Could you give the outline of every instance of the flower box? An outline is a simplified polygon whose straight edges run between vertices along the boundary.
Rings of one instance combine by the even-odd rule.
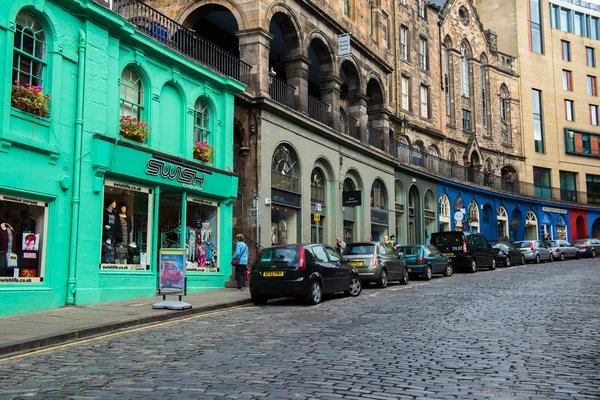
[[[149,135],[150,128],[146,121],[142,120],[139,120],[136,118],[128,116],[122,116],[120,119],[120,135],[125,138],[139,143],[145,143]]]
[[[30,84],[22,85],[18,81],[14,81],[11,91],[11,106],[15,108],[40,117],[44,118],[50,115],[48,104],[50,97],[48,94],[42,94],[42,86],[34,86]]]
[[[14,107],[11,107],[10,114],[10,132],[16,135],[28,138],[30,140],[37,140],[46,143],[50,143],[50,119],[38,116],[37,116],[29,112],[23,111]]]
[[[205,142],[196,142],[194,146],[193,155],[194,159],[201,161],[205,163],[211,163],[213,158],[214,152],[214,147]]]

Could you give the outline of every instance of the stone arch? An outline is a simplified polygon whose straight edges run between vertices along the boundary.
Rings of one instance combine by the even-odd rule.
[[[292,30],[296,33],[298,42],[297,45],[299,49],[303,49],[302,48],[301,44],[304,43],[303,33],[299,22],[293,10],[286,4],[280,1],[270,4],[265,14],[264,23],[263,21],[265,27],[269,27],[276,14],[281,14],[287,16],[287,21],[281,21],[286,23],[286,27],[291,31]],[[288,21],[290,25],[287,25]]]
[[[480,56],[480,62],[485,65],[486,64],[488,64],[488,58],[485,52],[482,52]]]
[[[275,182],[272,176],[271,183],[272,188],[282,189],[296,193],[300,193],[302,172],[302,168],[301,161],[298,155],[299,153],[297,148],[291,143],[287,141],[280,141],[275,147],[271,159],[271,176],[275,173],[277,178]],[[290,177],[293,179],[285,179],[285,177]]]
[[[472,52],[472,48],[468,39],[466,37],[461,40],[461,54],[463,49],[466,51],[466,54],[468,58],[472,58],[473,57]]]
[[[445,48],[449,50],[452,49],[453,45],[453,43],[451,37],[448,35],[446,35],[443,41],[443,44]]]
[[[341,97],[344,97],[344,94],[351,97],[362,94],[363,81],[358,64],[356,59],[353,55],[343,59],[338,63],[338,69],[340,72],[340,77],[343,81],[347,81],[347,90],[344,90],[344,84],[343,82],[340,88],[341,92]],[[345,76],[346,80],[342,79],[342,74]]]
[[[381,77],[377,73],[372,71],[367,76],[366,81],[366,86],[363,91],[369,97],[369,104],[368,108],[371,110],[375,104],[382,109],[385,108],[385,86]],[[371,98],[370,89],[373,95],[375,95],[376,99],[375,101]]]
[[[353,181],[356,185],[356,189],[359,190],[363,190],[364,186],[362,177],[359,171],[355,168],[349,168],[345,173],[344,175],[345,179],[349,177],[354,179],[353,180]]]
[[[239,31],[246,30],[247,26],[246,17],[244,12],[238,4],[231,0],[210,0],[207,2],[190,2],[181,8],[175,17],[174,20],[187,28],[191,28],[198,20],[192,23],[195,19],[188,20],[189,17],[202,7],[209,5],[218,5],[223,7],[230,11],[236,19]]]
[[[505,83],[502,83],[500,86],[500,96],[508,100],[508,99],[512,98],[510,96],[510,91]]]
[[[334,61],[334,54],[333,48],[326,34],[322,30],[315,29],[306,37],[305,43],[303,47],[306,55],[310,56],[310,49],[312,46],[313,42],[317,43],[318,48],[315,49],[320,62],[324,63],[330,67],[329,73],[336,74],[336,67]]]
[[[443,193],[439,198],[438,203],[438,218],[440,231],[449,231],[451,224],[451,205],[450,200],[447,194]]]
[[[280,4],[275,9],[271,8],[272,13],[271,18],[267,22],[269,32],[272,36],[269,52],[269,70],[274,70],[277,78],[288,81],[286,61],[303,53],[302,38],[302,34],[297,21],[292,11],[285,4]]]

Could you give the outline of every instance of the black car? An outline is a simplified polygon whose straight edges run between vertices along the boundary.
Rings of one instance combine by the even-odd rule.
[[[579,255],[582,257],[588,257],[595,258],[600,252],[600,240],[594,238],[588,239],[582,239],[574,241],[572,244],[574,247],[578,248]]]
[[[502,241],[490,241],[496,256],[496,261],[498,266],[504,266],[509,267],[512,265],[521,265],[525,264],[525,257],[520,251],[515,249],[510,243]]]
[[[439,249],[442,253],[450,258],[454,267],[458,269],[462,269],[473,273],[477,271],[477,268],[488,268],[492,270],[496,269],[496,260],[494,251],[491,245],[485,237],[480,233],[456,231],[450,231],[446,232],[437,232],[432,234],[430,243]]]
[[[320,244],[296,244],[278,246],[263,249],[259,254],[252,269],[250,281],[250,288],[251,298],[254,304],[259,305],[265,304],[270,298],[285,297],[299,297],[304,299],[307,303],[312,305],[320,303],[324,293],[343,292],[352,297],[359,296],[362,290],[362,285],[358,271],[354,268],[342,262],[342,258],[332,247]]]

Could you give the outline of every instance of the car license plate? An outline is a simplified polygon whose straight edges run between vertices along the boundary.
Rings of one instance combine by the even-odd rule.
[[[284,276],[284,271],[266,271],[262,273],[264,277],[280,277]]]
[[[528,251],[525,250],[521,250],[521,253],[524,254]]]
[[[351,260],[350,265],[356,267],[360,267],[364,265],[363,261],[352,261]]]
[[[454,253],[448,252],[450,253],[444,253],[445,256],[452,257],[454,256]]]
[[[412,269],[410,268],[408,268],[408,272],[412,272]]]

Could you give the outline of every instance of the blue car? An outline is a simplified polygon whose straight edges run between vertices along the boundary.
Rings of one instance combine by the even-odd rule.
[[[398,255],[401,256],[407,265],[409,274],[420,276],[427,280],[431,279],[433,274],[441,273],[445,276],[450,276],[454,273],[451,259],[443,254],[434,246],[422,245],[413,245],[399,246],[396,250]]]

